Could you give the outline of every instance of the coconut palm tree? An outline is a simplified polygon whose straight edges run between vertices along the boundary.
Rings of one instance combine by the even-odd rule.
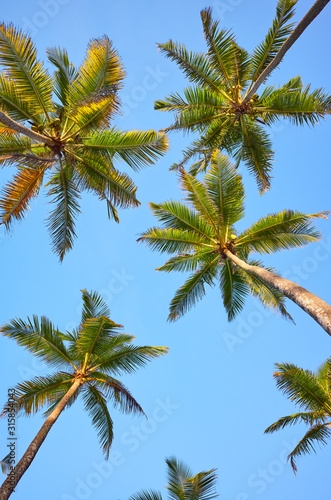
[[[244,189],[241,177],[226,157],[215,151],[211,158],[211,166],[202,182],[182,169],[180,176],[182,187],[185,194],[185,201],[191,206],[175,201],[170,201],[160,204],[150,203],[151,210],[164,227],[153,227],[142,234],[138,241],[143,241],[154,250],[175,255],[156,270],[169,272],[174,271],[195,271],[176,293],[170,305],[169,320],[175,320],[181,316],[205,294],[205,285],[220,285],[224,304],[229,320],[233,319],[243,308],[246,296],[250,293],[260,299],[264,306],[272,307],[286,317],[291,319],[284,306],[284,296],[289,298],[314,318],[327,332],[331,335],[331,307],[322,300],[296,284],[277,275],[272,268],[265,268],[261,262],[250,258],[250,253],[270,254],[279,250],[301,247],[311,242],[318,241],[321,235],[311,224],[311,219],[327,217],[325,212],[307,215],[294,210],[286,210],[262,218],[245,231],[238,233],[234,225],[244,217]]]
[[[290,363],[276,364],[276,370],[273,375],[276,381],[277,388],[279,389],[300,407],[304,411],[287,416],[281,418],[265,430],[265,433],[272,433],[291,425],[301,422],[309,426],[308,430],[304,436],[293,450],[288,456],[295,473],[297,469],[295,461],[297,457],[315,450],[315,444],[323,445],[327,444],[327,439],[331,437],[331,357],[327,361],[320,366],[316,373],[299,368],[295,365]]]
[[[47,49],[48,61],[56,68],[53,79],[37,57],[36,49],[29,37],[11,25],[0,24],[0,60],[3,70],[0,74],[0,164],[17,167],[17,172],[12,181],[4,187],[0,196],[0,223],[10,229],[14,221],[23,218],[31,200],[38,195],[43,182],[54,208],[50,213],[47,223],[51,236],[54,250],[61,260],[67,251],[72,248],[75,235],[75,220],[80,211],[80,193],[87,190],[106,202],[109,217],[119,222],[117,208],[138,207],[139,202],[136,197],[136,186],[128,175],[115,169],[114,164],[117,160],[124,160],[134,171],[154,163],[168,148],[166,136],[152,131],[121,131],[111,125],[111,120],[120,110],[118,91],[122,86],[124,71],[118,55],[107,36],[90,41],[84,63],[76,69],[70,61],[66,50],[55,48]]]
[[[109,309],[99,294],[82,290],[83,308],[80,326],[71,333],[61,333],[46,317],[27,319],[15,319],[1,327],[0,331],[5,336],[11,338],[57,371],[51,374],[18,384],[14,389],[16,400],[14,404],[15,411],[30,415],[45,407],[46,420],[15,468],[11,478],[8,476],[0,489],[1,500],[6,500],[33,460],[40,447],[63,410],[70,407],[80,395],[97,432],[102,450],[107,460],[113,437],[113,422],[107,406],[108,401],[125,413],[144,414],[143,410],[117,376],[124,373],[131,373],[153,358],[163,355],[167,352],[167,347],[136,346],[132,344],[134,337],[121,332],[121,325],[115,323],[109,317]],[[9,402],[5,407],[2,416],[10,410]]]
[[[211,500],[217,497],[218,495],[215,490],[217,477],[216,474],[215,469],[208,471],[201,472],[193,476],[192,472],[188,466],[174,457],[166,458],[168,480],[168,484],[166,487],[169,492],[169,500]],[[129,500],[162,500],[162,496],[160,492],[153,490],[143,490],[131,496]]]
[[[309,86],[304,86],[299,76],[292,78],[280,87],[267,86],[257,94],[260,86],[270,74],[273,67],[271,63],[293,31],[293,25],[290,21],[294,13],[295,0],[279,0],[277,4],[276,16],[263,42],[259,44],[251,56],[238,45],[232,32],[220,29],[219,23],[213,19],[211,8],[201,11],[203,30],[208,50],[205,54],[188,51],[185,46],[171,41],[159,45],[160,51],[176,63],[193,85],[185,89],[183,95],[175,92],[164,100],[156,100],[155,109],[174,112],[175,121],[166,131],[181,130],[185,132],[195,132],[197,137],[184,153],[183,159],[172,167],[176,169],[194,158],[199,158],[191,167],[190,173],[204,172],[209,164],[212,151],[218,148],[232,155],[238,165],[242,160],[255,177],[261,193],[270,187],[270,177],[274,155],[271,142],[266,128],[279,119],[286,119],[297,125],[314,125],[330,111],[331,98],[320,89],[311,91]],[[253,87],[255,94],[250,94]]]

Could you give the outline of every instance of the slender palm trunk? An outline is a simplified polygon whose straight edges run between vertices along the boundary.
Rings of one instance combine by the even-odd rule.
[[[331,306],[318,297],[297,284],[287,279],[281,277],[267,270],[257,266],[253,266],[248,264],[227,249],[223,252],[231,261],[246,271],[260,278],[267,284],[272,286],[279,291],[285,296],[294,302],[313,318],[330,336],[331,334]]]
[[[31,464],[48,433],[71,397],[77,390],[82,383],[80,379],[77,379],[46,420],[26,451],[22,458],[15,467],[8,475],[6,479],[0,488],[0,500],[7,500],[13,492],[18,482]]]
[[[24,135],[40,143],[44,143],[48,145],[54,145],[54,142],[50,139],[41,134],[40,134],[17,122],[1,111],[0,112],[0,123],[1,123],[10,129],[16,132]]]
[[[296,27],[291,34],[286,40],[281,47],[274,58],[264,70],[259,77],[249,92],[244,98],[244,102],[248,102],[251,98],[257,91],[260,86],[266,79],[269,75],[279,64],[283,58],[285,54],[291,47],[303,32],[309,25],[317,16],[329,2],[331,0],[317,0],[310,10],[308,12]]]

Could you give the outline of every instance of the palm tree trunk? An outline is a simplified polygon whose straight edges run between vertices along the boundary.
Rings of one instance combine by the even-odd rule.
[[[286,40],[281,47],[274,58],[264,70],[258,78],[253,86],[249,92],[244,98],[243,102],[248,102],[251,98],[257,91],[260,86],[266,79],[269,75],[279,64],[283,58],[285,54],[309,25],[317,16],[329,2],[331,0],[317,0],[310,10],[308,12],[296,27],[291,34]]]
[[[248,264],[239,258],[226,248],[223,253],[234,263],[246,271],[260,278],[267,284],[272,286],[279,291],[285,296],[294,302],[313,318],[330,336],[331,334],[331,306],[318,297],[297,284],[287,279],[281,277],[267,270],[257,266],[253,266]]]
[[[22,458],[8,476],[0,488],[0,500],[7,500],[13,492],[17,484],[32,462],[51,428],[65,407],[70,398],[77,390],[81,384],[81,379],[77,379],[52,412],[48,417],[26,451]]]
[[[55,143],[50,139],[41,134],[38,133],[19,123],[12,119],[7,115],[4,112],[0,111],[0,123],[1,123],[10,129],[16,132],[24,135],[40,143],[44,143],[51,146]]]

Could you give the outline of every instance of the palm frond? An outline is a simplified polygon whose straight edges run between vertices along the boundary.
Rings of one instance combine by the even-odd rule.
[[[202,86],[223,94],[224,92],[222,82],[217,74],[211,66],[205,55],[193,52],[188,52],[184,45],[175,43],[171,40],[164,44],[158,44],[159,50],[168,58],[177,63],[189,80]]]
[[[294,425],[301,422],[307,424],[311,426],[317,422],[320,423],[324,423],[326,417],[324,412],[303,412],[297,413],[292,415],[286,416],[279,419],[265,430],[264,433],[269,434],[279,430],[283,429],[288,426]]]
[[[47,317],[43,316],[39,319],[35,314],[32,319],[28,318],[25,320],[20,318],[14,319],[0,328],[1,334],[16,341],[18,345],[23,347],[36,356],[51,366],[58,367],[75,367],[71,359],[67,349],[62,340],[60,333],[54,326]]]
[[[6,76],[14,81],[18,91],[23,95],[26,101],[36,103],[38,114],[45,114],[48,118],[48,113],[53,110],[52,96],[53,84],[52,80],[44,68],[42,63],[38,60],[36,50],[29,36],[25,35],[14,27],[3,23],[0,27],[0,59],[1,63],[5,68],[4,72]]]
[[[305,435],[298,444],[289,455],[287,459],[290,459],[291,463],[294,473],[296,473],[297,469],[295,461],[297,457],[312,452],[310,451],[316,452],[315,449],[316,444],[323,445],[327,445],[327,439],[331,437],[330,423],[326,424],[317,424],[311,427]]]
[[[221,267],[220,272],[220,285],[222,293],[223,303],[228,316],[228,321],[232,321],[244,306],[245,300],[249,292],[249,288],[245,279],[240,272],[237,272],[232,263],[227,258]]]
[[[205,284],[213,287],[216,274],[217,276],[219,256],[215,256],[217,257],[211,256],[205,259],[200,265],[198,270],[192,275],[188,279],[177,291],[170,304],[168,320],[170,321],[174,321],[181,317],[205,295]]]
[[[30,120],[36,123],[41,123],[42,120],[41,117],[36,116],[36,110],[34,104],[30,102],[26,102],[23,98],[22,94],[18,91],[15,84],[13,80],[7,78],[2,74],[0,74],[0,109],[3,111],[16,121],[23,122]]]
[[[286,363],[282,364],[276,364],[276,370],[274,374],[277,387],[297,405],[305,410],[321,412],[322,411],[330,411],[330,398],[328,393],[318,381],[311,371],[302,369],[291,363]]]
[[[57,69],[54,74],[54,92],[64,107],[67,103],[68,94],[70,86],[74,80],[77,75],[77,71],[73,64],[70,62],[68,54],[66,50],[59,47],[47,48],[47,55],[49,60]]]
[[[91,356],[98,356],[102,355],[105,349],[105,343],[111,340],[112,337],[118,334],[119,329],[121,325],[115,323],[109,318],[105,316],[101,316],[97,318],[87,318],[85,322],[81,326],[75,347],[79,352],[85,355],[85,365],[89,364]]]
[[[101,372],[94,371],[90,377],[89,375],[89,383],[101,390],[106,400],[110,400],[115,408],[119,408],[121,412],[127,414],[129,413],[146,415],[141,407],[129,391],[120,381]]]
[[[245,193],[241,177],[236,170],[230,163],[227,156],[222,155],[217,149],[211,157],[211,167],[205,177],[205,184],[209,194],[216,206],[218,207],[219,223],[222,229],[222,236],[225,242],[228,238],[228,232],[232,225],[244,217],[244,203]]]
[[[151,248],[160,252],[173,253],[189,252],[193,249],[202,248],[214,250],[215,245],[212,245],[204,238],[192,231],[186,231],[174,229],[163,229],[154,227],[156,228],[151,228],[141,235],[137,241],[146,243]]]
[[[209,257],[214,253],[209,250],[197,250],[194,254],[186,253],[182,253],[175,256],[167,260],[165,264],[155,269],[158,271],[164,271],[168,272],[175,271],[186,272],[190,272],[195,271],[201,262],[205,261]]]
[[[215,233],[212,227],[205,222],[196,212],[180,202],[171,201],[160,204],[148,203],[155,217],[162,223],[165,228],[186,231],[190,231],[207,240],[207,242],[211,241],[215,241]]]
[[[169,496],[171,500],[186,500],[185,489],[184,485],[186,481],[192,477],[192,472],[190,468],[183,462],[179,460],[174,457],[170,457],[166,459],[167,469],[168,484],[166,487],[169,492]]]
[[[48,197],[50,195],[52,204],[55,204],[55,208],[51,211],[47,220],[47,224],[52,240],[53,246],[53,250],[59,257],[60,261],[62,261],[66,252],[72,248],[74,239],[76,237],[75,228],[75,220],[80,212],[79,202],[80,198],[79,192],[73,177],[73,171],[69,165],[63,165],[61,161],[60,166],[56,170],[51,180],[48,184],[52,187],[48,192]]]
[[[250,77],[253,83],[257,78],[269,64],[275,56],[284,42],[293,30],[294,23],[289,24],[289,20],[294,16],[294,7],[297,0],[279,0],[276,9],[276,16],[273,21],[272,26],[269,30],[264,41],[256,48],[252,56],[251,63],[251,72]]]
[[[111,94],[115,96],[116,92],[121,85],[124,75],[123,67],[117,53],[108,37],[105,36],[101,38],[92,40],[89,44],[84,62],[79,68],[78,73],[71,86],[68,95],[68,103],[75,105],[76,101],[89,103],[87,101],[95,100],[102,96]]]
[[[211,469],[210,471],[206,471],[198,473],[193,477],[186,480],[185,487],[186,498],[194,500],[211,500],[219,496],[215,490],[216,482],[217,478],[216,469]]]
[[[110,201],[115,207],[118,206],[122,208],[135,207],[139,206],[140,202],[136,199],[136,187],[129,176],[114,169],[111,164],[107,163],[100,158],[84,152],[77,152],[70,151],[69,154],[77,161],[76,170],[78,177],[78,187],[98,194],[101,200],[106,199]]]
[[[309,215],[300,212],[289,210],[285,210],[276,214],[271,214],[264,218],[262,218],[239,236],[236,242],[236,247],[258,252],[268,254],[281,250],[301,247],[309,243],[318,241],[321,237],[320,232],[311,224],[311,220],[315,218],[327,218],[327,212],[323,212]]]
[[[95,387],[95,386],[88,383],[83,386],[82,395],[87,413],[91,416],[93,425],[96,429],[103,452],[106,456],[107,461],[109,457],[109,452],[113,439],[113,422],[109,413],[106,400],[102,392]]]
[[[97,318],[100,316],[110,316],[110,311],[106,303],[99,293],[91,291],[89,293],[86,289],[82,290],[83,307],[82,311],[81,324],[85,323],[87,319]]]
[[[137,493],[134,494],[129,497],[129,500],[162,500],[162,494],[154,490],[142,490]]]
[[[35,377],[30,381],[26,381],[16,385],[15,388],[15,400],[14,407],[16,413],[23,411],[26,416],[31,416],[46,406],[47,407],[51,405],[60,398],[69,390],[72,383],[72,375],[62,372],[58,372],[58,373],[44,377]],[[6,414],[10,408],[9,406],[5,405],[2,414]]]
[[[0,204],[0,224],[4,224],[9,230],[14,219],[21,220],[24,216],[26,211],[29,207],[30,200],[38,195],[44,176],[45,170],[49,167],[50,163],[48,162],[41,167],[27,168],[21,170],[14,176],[13,180],[4,187],[1,193]]]
[[[138,170],[147,165],[155,163],[156,160],[168,150],[168,141],[166,135],[150,131],[136,131],[122,132],[115,129],[113,129],[93,134],[89,139],[84,141],[84,151],[96,151],[99,153],[111,158],[124,160],[133,170]]]
[[[94,362],[92,372],[95,370],[102,371],[109,374],[116,374],[131,373],[137,370],[137,369],[145,366],[147,362],[168,352],[168,348],[161,346],[140,346],[130,345],[134,337],[131,336],[125,335],[117,335],[113,338],[109,338],[106,345],[103,346],[103,352],[98,353],[98,359]]]

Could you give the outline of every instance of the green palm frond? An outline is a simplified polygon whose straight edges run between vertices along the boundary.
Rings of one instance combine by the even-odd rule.
[[[14,177],[12,181],[3,188],[0,195],[0,224],[4,224],[9,229],[14,219],[19,220],[23,218],[26,211],[29,207],[30,200],[38,195],[43,179],[45,171],[49,166],[48,162],[41,167],[37,166],[20,170]]]
[[[101,316],[110,316],[110,311],[106,303],[100,294],[92,291],[88,293],[86,289],[82,290],[83,307],[82,311],[81,324],[85,323],[87,319],[97,318]]]
[[[265,430],[264,433],[272,433],[279,430],[283,429],[288,426],[294,425],[301,422],[306,423],[304,424],[312,425],[317,422],[320,423],[324,423],[326,417],[323,412],[317,413],[319,412],[301,412],[295,414],[283,417],[279,419]]]
[[[310,92],[310,85],[296,89],[290,88],[289,89],[284,86],[277,89],[270,93],[267,98],[261,100],[261,111],[260,115],[269,125],[278,119],[287,119],[296,125],[314,125],[318,123],[320,119],[324,117],[326,112],[330,111],[331,107],[331,98],[321,88]],[[259,106],[257,110],[259,113]]]
[[[93,371],[92,375],[89,378],[89,383],[101,390],[106,399],[111,401],[114,407],[127,414],[141,414],[146,416],[143,410],[126,387],[118,380],[101,372]]]
[[[196,53],[187,51],[184,45],[176,44],[171,40],[164,44],[158,44],[158,48],[165,56],[178,64],[185,74],[192,82],[203,85],[210,89],[224,94],[224,90],[222,88],[222,82],[203,54]]]
[[[192,231],[185,231],[174,229],[169,229],[151,228],[141,235],[141,237],[136,241],[140,242],[142,241],[154,250],[161,252],[171,253],[180,252],[187,252],[197,248],[214,249],[214,245],[209,244],[206,240]]]
[[[35,314],[32,319],[28,318],[26,320],[18,318],[2,326],[0,329],[1,334],[16,341],[18,345],[24,347],[36,356],[51,366],[58,367],[75,367],[64,344],[58,331],[47,317],[43,316],[39,319]]]
[[[85,190],[94,192],[99,195],[101,200],[108,199],[115,207],[120,206],[121,208],[136,207],[140,204],[136,197],[136,187],[131,179],[127,174],[121,173],[105,162],[101,159],[86,152],[79,152],[67,151],[77,161],[76,170],[78,177],[77,183],[79,187]]]
[[[95,100],[103,96],[115,95],[116,91],[121,85],[124,75],[123,66],[117,53],[108,37],[104,36],[103,38],[95,39],[90,42],[84,62],[79,69],[76,77],[70,87],[68,95],[68,103],[75,105],[76,102],[84,102],[88,103],[91,99]]]
[[[186,498],[194,500],[211,500],[219,496],[215,490],[215,486],[217,478],[216,469],[212,469],[209,471],[201,472],[186,481],[185,488]]]
[[[234,268],[233,264],[227,259],[220,270],[220,284],[222,293],[223,303],[228,317],[228,321],[232,321],[244,306],[245,300],[249,292],[249,288],[244,276]]]
[[[68,54],[66,50],[58,47],[55,47],[47,49],[47,55],[49,60],[57,69],[54,74],[54,92],[64,107],[67,103],[67,100],[70,86],[74,80],[77,74],[77,71],[73,64],[70,62]]]
[[[116,129],[112,129],[98,133],[92,134],[90,138],[84,141],[84,151],[95,151],[106,156],[106,158],[111,158],[124,160],[133,170],[138,170],[147,165],[152,164],[163,154],[168,150],[168,141],[165,135],[157,133],[153,131],[136,131],[122,132]]]
[[[326,424],[316,424],[310,428],[302,439],[289,455],[288,458],[290,459],[293,470],[296,474],[297,469],[295,461],[296,457],[312,452],[310,451],[316,452],[315,448],[316,444],[322,445],[326,445],[328,440],[331,436],[330,423]]]
[[[222,228],[222,236],[225,242],[228,237],[228,232],[231,226],[244,217],[244,199],[245,195],[242,180],[236,169],[230,163],[228,157],[223,155],[217,150],[213,155],[211,159],[211,166],[205,177],[206,186],[209,194],[218,209],[219,223]]]
[[[55,374],[43,377],[35,377],[30,381],[26,381],[16,385],[15,388],[15,401],[14,406],[17,413],[23,412],[27,416],[33,415],[45,406],[48,407],[64,395],[69,389],[72,383],[72,377],[69,373],[59,372]],[[5,405],[2,415],[4,414],[10,409]]]
[[[170,304],[168,320],[172,322],[176,320],[187,312],[189,308],[195,305],[197,301],[201,299],[205,294],[205,284],[206,284],[212,287],[218,271],[218,265],[219,257],[213,255],[205,258],[201,263],[197,271],[192,275],[188,279],[177,291]]]
[[[181,179],[182,187],[186,194],[186,201],[190,203],[200,215],[204,221],[212,226],[217,236],[219,236],[219,220],[217,207],[209,193],[206,186],[195,178],[184,171],[181,173]]]
[[[93,425],[96,429],[103,452],[108,460],[109,456],[109,452],[113,439],[113,423],[107,407],[107,402],[102,392],[93,385],[88,383],[84,387],[82,393],[86,411],[91,416]]]
[[[210,60],[212,68],[216,69],[217,68],[222,78],[222,82],[228,94],[233,96],[233,87],[236,83],[236,74],[233,70],[233,60],[240,49],[237,44],[234,36],[229,29],[229,31],[219,30],[219,22],[213,20],[211,8],[201,11],[201,17],[203,26],[203,30],[208,49],[208,59]]]
[[[107,346],[104,345],[104,349],[103,353],[98,353],[98,358],[94,365],[92,373],[94,369],[99,371],[101,370],[108,374],[116,374],[131,373],[137,370],[137,369],[145,366],[147,361],[160,356],[168,352],[168,348],[161,346],[154,347],[148,346],[140,346],[130,345],[134,337],[122,334],[107,340]]]
[[[110,126],[110,120],[119,109],[116,97],[113,93],[103,96],[97,98],[93,98],[89,101],[77,103],[73,110],[67,118],[73,123],[69,130],[63,133],[66,138],[72,138],[79,137],[79,134],[83,132],[88,134],[104,128]]]
[[[6,162],[10,165],[13,161],[15,161],[11,159],[18,155],[29,154],[31,151],[31,143],[30,139],[26,137],[22,137],[15,133],[9,134],[6,132],[0,133],[0,159],[1,163],[6,164]]]
[[[186,253],[181,253],[167,260],[165,264],[155,269],[158,271],[164,271],[168,272],[175,271],[187,272],[191,272],[196,270],[200,263],[209,257],[214,253],[209,250],[200,250],[202,251],[197,251],[193,254]]]
[[[166,459],[168,484],[166,487],[169,492],[169,498],[172,500],[186,500],[184,483],[193,476],[191,469],[182,461],[179,460],[174,457],[170,457]]]
[[[189,87],[184,90],[184,98],[177,93],[176,94],[172,94],[163,101],[159,100],[155,101],[154,107],[156,110],[169,111],[174,111],[178,113],[193,111],[200,112],[203,117],[205,113],[210,113],[209,116],[213,116],[222,110],[227,111],[228,107],[227,102],[222,95],[215,91],[212,91],[203,87]]]
[[[271,146],[271,142],[268,135],[260,125],[251,119],[242,116],[240,120],[240,127],[238,127],[241,139],[240,144],[233,149],[233,156],[239,166],[240,161],[244,161],[250,173],[255,176],[258,187],[261,194],[270,188],[273,153]]]
[[[74,239],[76,237],[75,228],[75,220],[80,212],[79,202],[80,198],[79,192],[73,177],[73,172],[69,165],[62,165],[62,161],[61,164],[55,172],[48,185],[52,186],[47,195],[52,198],[51,202],[55,205],[55,209],[51,211],[47,220],[47,226],[51,235],[53,246],[53,250],[59,257],[60,261],[62,261],[66,252],[72,248]]]
[[[207,239],[205,240],[213,241],[215,234],[213,230],[202,218],[198,216],[196,212],[180,202],[171,201],[160,204],[148,203],[154,215],[166,228],[187,231],[191,231],[195,233],[200,237]]]
[[[139,492],[130,496],[129,499],[130,500],[162,500],[162,495],[158,492],[154,490],[143,490]]]
[[[16,87],[15,82],[6,77],[2,74],[0,74],[0,109],[6,113],[10,117],[19,122],[24,122],[28,120],[32,120],[36,123],[41,122],[41,118],[36,115],[36,111],[33,103],[27,102],[22,98],[22,94],[18,91]]]
[[[276,16],[271,27],[268,32],[265,39],[255,50],[252,56],[250,72],[250,77],[253,83],[257,78],[269,64],[276,55],[283,43],[293,30],[294,24],[288,22],[294,16],[294,7],[297,0],[279,0],[276,9]]]
[[[88,318],[81,327],[76,343],[76,350],[82,354],[85,353],[85,366],[88,366],[91,356],[100,356],[104,351],[106,342],[110,340],[114,336],[118,334],[119,328],[122,326],[117,324],[104,315],[97,318]]]
[[[48,114],[53,110],[52,96],[53,84],[52,80],[43,66],[41,62],[37,60],[36,50],[31,40],[32,39],[10,25],[1,24],[0,27],[0,58],[1,64],[5,67],[4,74],[10,79],[14,81],[17,89],[24,97],[26,101],[34,103],[38,114],[45,114],[48,118]]]
[[[305,410],[315,411],[319,412],[324,410],[331,412],[330,400],[330,396],[326,390],[320,385],[311,371],[302,369],[291,363],[285,363],[283,364],[276,364],[276,372],[273,374],[276,381],[277,388],[281,390],[286,395],[297,405]]]
[[[269,254],[281,250],[301,247],[311,242],[317,241],[321,238],[321,234],[315,227],[311,225],[311,220],[315,218],[326,218],[327,211],[308,215],[295,211],[289,210],[285,210],[276,214],[271,214],[264,218],[262,218],[239,236],[236,242],[236,247],[260,253],[265,253]]]

